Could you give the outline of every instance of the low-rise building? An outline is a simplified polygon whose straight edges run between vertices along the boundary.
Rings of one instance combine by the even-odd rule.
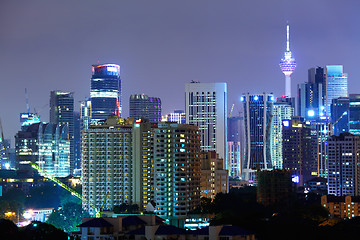
[[[343,219],[347,218],[351,218],[360,216],[360,197],[356,196],[349,196],[351,195],[345,196],[344,196],[322,195],[324,196],[321,197],[321,202],[322,206],[328,209],[330,214],[334,217],[337,217]]]

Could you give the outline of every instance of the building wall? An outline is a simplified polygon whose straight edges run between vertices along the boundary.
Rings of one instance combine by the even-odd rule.
[[[272,94],[266,94],[252,95],[248,93],[240,98],[243,103],[244,110],[245,140],[245,157],[242,170],[243,179],[248,180],[256,180],[255,168],[264,169],[272,169],[272,166],[270,150],[270,129],[273,110],[273,104],[275,99]]]
[[[227,193],[229,189],[228,170],[224,170],[223,165],[223,159],[220,159],[218,155],[215,151],[210,152],[202,152],[201,155],[201,197],[204,197],[214,199],[216,195],[221,192],[223,193]]]
[[[179,221],[178,219],[184,218],[189,211],[194,209],[200,204],[200,133],[198,127],[184,124],[161,122],[155,130],[154,137],[154,192],[157,211],[157,215],[165,219],[170,223]]]
[[[227,87],[226,83],[205,83],[194,82],[185,84],[185,100],[186,122],[188,124],[192,124],[198,126],[201,133],[201,151],[216,151],[221,158],[225,160],[225,165],[227,162],[227,148],[226,144],[227,140]],[[226,170],[227,166],[225,166]]]
[[[343,196],[347,195],[358,196],[360,193],[360,164],[359,160],[360,148],[360,136],[352,135],[348,133],[343,133],[338,136],[333,136],[329,138],[328,145],[328,195]]]

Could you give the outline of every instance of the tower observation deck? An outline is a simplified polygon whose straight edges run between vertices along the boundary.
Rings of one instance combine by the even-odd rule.
[[[284,56],[281,60],[279,65],[280,65],[281,70],[285,76],[285,96],[290,98],[291,96],[291,75],[294,71],[296,67],[296,63],[295,58],[292,57],[292,52],[290,51],[289,42],[289,25],[287,25],[287,45],[286,50],[284,54]]]

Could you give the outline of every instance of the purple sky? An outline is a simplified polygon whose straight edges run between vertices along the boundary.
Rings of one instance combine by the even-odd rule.
[[[91,65],[98,63],[116,63],[121,65],[121,74],[123,90],[123,116],[128,117],[128,101],[130,94],[141,93],[162,98],[163,113],[184,108],[184,84],[193,80],[204,82],[228,82],[228,103],[229,109],[233,103],[239,105],[239,96],[245,92],[272,92],[279,96],[284,93],[284,78],[278,65],[285,49],[286,20],[290,22],[291,38],[290,47],[296,59],[298,66],[293,75],[292,94],[296,93],[296,85],[307,80],[307,68],[332,64],[344,64],[344,70],[349,76],[349,85],[350,93],[360,93],[360,77],[359,58],[360,54],[359,1],[319,0],[284,1],[276,0],[255,0],[251,1],[239,0],[181,0],[176,1],[162,0],[124,1],[56,0],[0,0],[0,115],[3,125],[5,137],[12,138],[19,129],[19,113],[26,111],[24,88],[27,88],[31,110],[35,108],[40,114],[43,121],[48,121],[49,109],[48,105],[50,91],[55,89],[75,92],[76,103],[89,95],[91,71]]]

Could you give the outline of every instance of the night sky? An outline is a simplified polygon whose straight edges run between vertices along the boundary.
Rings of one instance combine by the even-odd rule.
[[[48,121],[50,90],[74,91],[77,108],[78,102],[89,96],[91,71],[91,65],[98,63],[116,63],[120,65],[123,90],[123,118],[128,116],[129,94],[142,93],[162,99],[164,114],[177,109],[184,109],[184,93],[185,83],[194,80],[202,82],[228,82],[228,107],[235,103],[235,112],[239,111],[240,95],[246,92],[256,93],[271,92],[280,97],[284,92],[284,78],[278,66],[286,47],[286,20],[290,25],[290,47],[298,65],[292,77],[292,92],[295,96],[297,83],[307,81],[307,68],[332,64],[342,64],[349,77],[349,93],[360,93],[360,69],[359,65],[360,49],[360,1],[318,0],[261,0],[146,0],[142,1],[134,0],[99,1],[81,0],[45,0],[41,1],[25,0],[0,0],[0,115],[3,125],[5,137],[13,139],[14,135],[20,129],[19,112],[26,112],[24,88],[27,88],[31,110],[39,112],[43,121]]]

